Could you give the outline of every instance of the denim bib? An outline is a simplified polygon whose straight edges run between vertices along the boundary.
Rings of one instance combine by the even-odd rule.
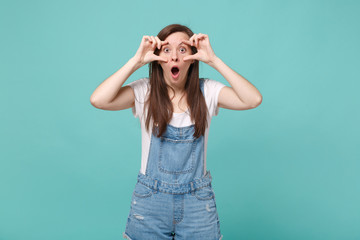
[[[163,192],[177,194],[181,194],[190,192],[202,187],[210,185],[211,179],[210,171],[204,172],[204,136],[202,135],[198,138],[194,138],[195,124],[183,127],[176,127],[168,124],[165,133],[159,137],[155,136],[159,128],[155,127],[155,133],[151,134],[150,148],[149,153],[146,171],[145,175],[141,173],[138,174],[138,181],[151,188]],[[204,94],[204,79],[200,79],[200,88],[202,93]]]

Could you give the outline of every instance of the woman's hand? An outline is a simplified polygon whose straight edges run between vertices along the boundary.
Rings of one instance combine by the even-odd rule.
[[[187,44],[191,46],[195,46],[197,49],[197,53],[193,55],[187,56],[183,58],[184,61],[191,60],[198,60],[206,63],[209,64],[213,63],[216,57],[216,56],[210,44],[208,35],[200,33],[199,34],[195,34],[188,40],[183,40],[182,42]]]
[[[154,54],[155,49],[157,48],[161,49],[162,45],[163,45],[169,42],[167,41],[162,41],[156,36],[157,37],[151,36],[143,36],[140,46],[136,53],[134,57],[139,63],[142,66],[150,62],[155,61],[162,61],[167,62],[167,59]]]

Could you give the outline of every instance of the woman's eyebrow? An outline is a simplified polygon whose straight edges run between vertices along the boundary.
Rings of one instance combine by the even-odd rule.
[[[186,45],[182,42],[178,44],[178,46],[182,44],[184,45]],[[171,44],[167,43],[162,46],[170,45]]]

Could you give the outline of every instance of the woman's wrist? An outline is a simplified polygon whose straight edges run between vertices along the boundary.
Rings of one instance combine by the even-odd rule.
[[[136,55],[132,57],[129,61],[133,65],[134,69],[135,70],[136,70],[143,66],[143,65],[140,60],[140,57],[139,59]]]
[[[222,60],[215,55],[208,63],[208,65],[209,65],[214,68],[216,68],[216,64],[217,66],[219,62],[220,61]]]

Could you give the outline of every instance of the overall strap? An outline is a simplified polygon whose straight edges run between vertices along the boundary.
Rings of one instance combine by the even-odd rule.
[[[205,79],[204,78],[200,78],[199,80],[200,86],[200,88],[204,96],[205,96],[204,91],[204,81]]]

